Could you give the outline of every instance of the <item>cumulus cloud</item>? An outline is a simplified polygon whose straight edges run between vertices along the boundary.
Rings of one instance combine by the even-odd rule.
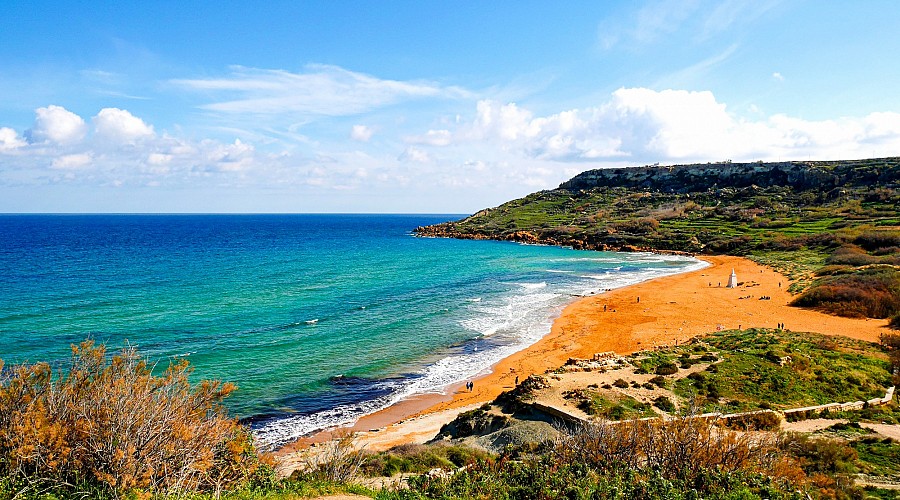
[[[368,142],[371,138],[373,134],[373,130],[369,127],[364,125],[354,125],[351,130],[350,138],[354,140],[361,142]]]
[[[307,115],[342,116],[357,114],[405,100],[427,97],[463,97],[469,93],[457,87],[444,87],[434,82],[388,80],[330,65],[308,65],[303,72],[296,73],[282,70],[259,69],[234,66],[230,75],[221,78],[172,80],[172,84],[182,88],[220,95],[222,100],[201,106],[207,110],[230,113],[273,114],[298,113]]]
[[[784,81],[784,76],[779,72],[773,72],[772,77],[774,79],[778,81]]]
[[[516,104],[484,100],[477,103],[471,120],[441,135],[440,144],[427,142],[428,133],[407,139],[408,143],[427,145],[491,144],[501,150],[540,160],[563,162],[658,161],[708,161],[727,158],[751,160],[814,156],[818,158],[842,158],[889,154],[900,147],[900,115],[893,113],[874,113],[865,117],[810,121],[784,115],[760,116],[756,112],[751,120],[734,114],[709,91],[664,90],[660,91],[643,88],[623,88],[614,92],[608,101],[597,106],[568,110],[545,116],[535,116],[531,111]]]
[[[14,129],[6,127],[0,127],[0,152],[7,151],[11,151],[17,149],[26,145],[26,141],[22,138],[18,136],[18,134]]]
[[[95,138],[117,144],[132,144],[139,140],[154,136],[153,127],[144,123],[144,121],[125,110],[114,108],[103,108],[93,119]]]
[[[60,106],[52,105],[40,108],[35,111],[36,115],[35,122],[29,133],[31,141],[37,143],[50,143],[64,145],[77,143],[85,137],[88,129],[87,125],[81,117]]]

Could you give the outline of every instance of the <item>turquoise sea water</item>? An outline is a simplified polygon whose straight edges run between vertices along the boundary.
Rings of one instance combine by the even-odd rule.
[[[573,297],[699,267],[699,261],[684,257],[593,252],[499,242],[417,238],[409,233],[417,226],[459,218],[455,216],[395,215],[0,215],[0,356],[7,364],[40,361],[66,363],[70,344],[90,338],[116,348],[129,343],[162,366],[175,356],[186,356],[195,367],[195,377],[232,381],[240,388],[228,401],[229,410],[251,423],[260,441],[274,446],[316,430],[347,423],[412,394],[441,391],[449,385],[467,380],[548,333],[553,319]]]

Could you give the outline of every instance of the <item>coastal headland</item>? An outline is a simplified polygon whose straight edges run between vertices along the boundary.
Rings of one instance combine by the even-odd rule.
[[[424,395],[404,401],[361,419],[352,427],[339,431],[356,433],[359,445],[371,451],[383,450],[400,444],[425,442],[436,435],[442,425],[450,421],[459,413],[493,400],[501,393],[514,387],[516,381],[557,368],[571,358],[589,358],[595,353],[611,351],[622,354],[676,345],[696,336],[727,329],[775,328],[781,323],[786,330],[815,332],[877,342],[880,334],[886,331],[888,320],[842,318],[787,305],[793,297],[788,291],[790,280],[780,273],[742,257],[726,256],[702,256],[709,266],[699,270],[665,277],[579,299],[567,306],[553,325],[550,333],[533,345],[497,363],[490,372],[475,379],[471,392],[463,384],[449,388],[445,395]],[[335,433],[325,432],[283,447],[277,454],[289,465],[296,450],[330,439]],[[739,279],[737,288],[725,287],[733,269]]]

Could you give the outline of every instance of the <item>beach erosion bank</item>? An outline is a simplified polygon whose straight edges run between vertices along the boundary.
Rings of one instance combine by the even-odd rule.
[[[358,445],[372,451],[383,450],[400,444],[424,442],[435,436],[442,425],[452,420],[457,414],[492,400],[532,374],[539,374],[563,365],[570,358],[589,358],[596,353],[611,351],[622,354],[682,343],[696,336],[720,330],[755,328],[776,328],[780,323],[790,330],[845,336],[875,342],[886,327],[887,320],[841,318],[788,306],[793,296],[787,291],[790,281],[781,274],[745,258],[728,256],[703,256],[709,266],[698,270],[662,277],[577,300],[567,306],[553,324],[550,333],[534,344],[498,362],[490,372],[474,380],[474,388],[470,391],[462,384],[449,388],[446,394],[426,394],[407,399],[385,409],[362,418],[352,427],[341,429],[337,433],[357,433]],[[289,464],[294,454],[313,443],[326,441],[334,435],[334,431],[320,433],[281,448],[277,455]],[[740,285],[735,288],[726,288],[733,269]]]

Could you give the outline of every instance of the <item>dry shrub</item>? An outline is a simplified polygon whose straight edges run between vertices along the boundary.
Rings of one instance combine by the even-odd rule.
[[[864,272],[834,276],[809,289],[791,303],[796,306],[813,308],[835,315],[850,317],[888,318],[900,312],[900,273],[892,269],[872,269]]]
[[[571,434],[564,435],[557,444],[555,452],[563,461],[584,463],[601,471],[614,472],[645,470],[649,468],[660,471],[667,479],[691,480],[704,471],[714,469],[725,471],[750,470],[770,470],[780,460],[772,438],[735,432],[719,427],[703,418],[687,417],[669,420],[659,419],[625,421],[620,423],[607,422],[584,425]],[[795,471],[782,463],[782,469]]]
[[[729,419],[728,423],[728,427],[733,429],[747,431],[753,430],[762,431],[771,431],[778,430],[781,425],[781,419],[777,413],[773,411],[760,411],[758,412],[746,413]]]
[[[846,244],[836,249],[832,255],[827,258],[826,262],[833,265],[862,266],[875,264],[880,261],[879,257],[870,255],[860,247],[853,245]]]
[[[235,389],[235,385],[207,380],[193,386],[187,378],[191,370],[187,361],[172,363],[161,376],[153,376],[151,367],[130,347],[109,358],[104,347],[88,341],[72,348],[71,364],[67,372],[56,373],[47,363],[17,366],[0,385],[0,475],[10,478],[24,491],[59,490],[101,490],[116,494],[127,491],[142,490],[165,493],[203,490],[219,492],[225,488],[245,482],[260,469],[260,461],[248,432],[234,420],[227,417],[221,405],[222,400]]]
[[[317,447],[313,448],[308,452],[304,466],[301,472],[294,476],[299,477],[306,473],[313,477],[333,482],[345,482],[355,478],[364,464],[366,456],[362,447],[357,446],[357,441],[355,435],[348,433],[333,435],[332,439]]]

